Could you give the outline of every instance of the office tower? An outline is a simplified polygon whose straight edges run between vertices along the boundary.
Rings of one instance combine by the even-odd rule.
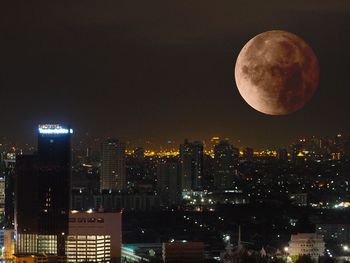
[[[185,143],[180,145],[180,161],[181,177],[180,175],[181,181],[181,191],[202,190],[203,162],[203,144],[199,142],[195,142],[191,143],[186,140],[183,142]]]
[[[71,137],[72,129],[58,125],[39,125],[38,142],[39,187],[38,189],[40,209],[44,212],[40,215],[39,233],[47,235],[57,235],[57,244],[58,254],[64,255],[65,241],[65,236],[68,232],[68,219],[70,207],[71,181]]]
[[[37,156],[27,155],[20,155],[16,157],[15,178],[15,232],[18,237],[15,251],[19,253],[37,253],[37,242],[31,242],[31,240],[36,239],[39,232],[38,228],[38,224],[40,216],[38,197],[38,181]]]
[[[16,249],[16,253],[45,253],[65,255],[65,240],[68,233],[68,220],[70,205],[71,152],[71,139],[72,129],[56,124],[47,124],[43,125],[39,125],[38,134],[38,150],[36,155],[25,155],[17,156],[16,165],[16,185],[15,190],[16,194],[15,209],[15,227],[17,239]]]
[[[125,144],[117,140],[112,139],[108,139],[102,143],[102,158],[100,180],[100,191],[107,190],[111,190],[113,191],[126,189],[126,179],[125,148]]]
[[[228,141],[222,141],[214,147],[214,187],[221,190],[225,189],[229,189],[234,186],[235,166],[235,162],[238,157],[238,150],[233,147]]]
[[[178,162],[176,158],[165,158],[159,161],[157,172],[157,189],[159,194],[161,198],[162,205],[173,205],[178,204],[179,200],[179,179],[178,166]]]
[[[69,235],[67,239],[67,262],[120,262],[121,258],[121,252],[122,234],[121,230],[122,218],[122,211],[112,212],[95,212],[91,210],[84,212],[73,211],[70,212],[69,221]]]

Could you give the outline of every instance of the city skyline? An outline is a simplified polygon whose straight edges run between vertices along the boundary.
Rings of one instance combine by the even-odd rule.
[[[184,137],[177,140],[173,140],[170,138],[162,140],[163,141],[148,139],[140,139],[130,140],[130,138],[117,136],[97,137],[88,133],[80,134],[78,130],[74,130],[74,134],[72,137],[72,148],[81,147],[81,144],[88,146],[88,144],[97,146],[97,144],[101,146],[104,140],[113,139],[119,140],[125,144],[127,153],[140,147],[144,148],[147,151],[160,151],[175,150],[179,151],[179,147],[185,140],[196,141],[203,143],[204,149],[206,150],[213,150],[215,145],[220,141],[227,141],[234,146],[240,149],[251,148],[255,150],[276,150],[285,148],[289,148],[294,144],[301,140],[315,138],[326,140],[331,140],[339,136],[346,138],[350,136],[348,133],[339,133],[329,134],[322,136],[320,134],[302,135],[293,138],[287,142],[281,144],[275,143],[258,145],[252,145],[251,143],[242,141],[238,138],[227,137],[215,135],[213,136],[207,136],[203,138],[193,137]],[[33,149],[36,143],[35,139],[32,138],[26,141],[20,140],[16,141],[12,138],[5,136],[0,139],[0,146],[4,146],[9,148],[13,147],[17,147],[17,150],[24,149]]]
[[[87,131],[99,137],[118,137],[130,140],[151,138],[159,144],[170,138],[179,142],[187,137],[192,140],[214,135],[219,135],[233,139],[239,138],[243,143],[255,147],[276,144],[284,144],[303,134],[316,134],[325,135],[350,132],[350,124],[346,120],[349,79],[347,75],[347,62],[350,57],[348,46],[350,41],[347,26],[347,3],[339,0],[331,3],[327,1],[291,2],[273,1],[267,5],[257,1],[250,3],[225,1],[215,6],[209,1],[202,1],[198,4],[181,1],[167,5],[159,0],[140,4],[138,9],[127,3],[117,3],[112,0],[97,6],[90,0],[84,4],[59,2],[52,5],[44,1],[37,1],[35,6],[24,4],[23,8],[17,8],[15,3],[6,2],[0,17],[3,38],[1,44],[0,80],[3,109],[10,109],[3,117],[0,136],[12,135],[15,140],[23,137],[27,141],[32,136],[27,127],[34,127],[38,123],[63,121],[72,125],[79,131]],[[301,36],[314,50],[319,60],[321,73],[320,85],[315,95],[305,108],[291,115],[276,117],[265,116],[250,108],[238,94],[233,75],[234,64],[239,51],[250,38],[259,33],[273,29],[283,29]],[[16,23],[12,22],[16,11]]]
[[[166,1],[160,0],[138,1],[109,0],[59,1],[36,0],[20,3],[5,0],[0,9],[0,100],[2,108],[0,131],[0,261],[18,263],[49,262],[65,263],[88,262],[129,263],[144,262],[221,263],[350,263],[350,125],[348,114],[350,91],[349,63],[350,59],[350,2],[346,0],[278,0]]]

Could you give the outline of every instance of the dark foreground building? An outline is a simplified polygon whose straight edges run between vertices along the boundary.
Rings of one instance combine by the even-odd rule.
[[[39,125],[38,134],[38,149],[37,154],[24,156],[17,156],[15,172],[16,187],[15,213],[15,229],[17,238],[16,245],[16,253],[45,253],[65,255],[65,240],[68,233],[68,221],[70,205],[71,151],[71,134],[74,132],[68,127],[56,124],[52,125],[45,125]]]

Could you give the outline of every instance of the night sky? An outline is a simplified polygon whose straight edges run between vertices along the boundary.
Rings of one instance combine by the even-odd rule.
[[[135,1],[131,0],[35,1],[3,1],[0,8],[0,79],[1,117],[0,136],[7,136],[16,140],[29,140],[33,138],[36,125],[41,122],[69,122],[75,129],[78,136],[88,132],[96,136],[113,136],[133,141],[152,140],[159,145],[171,139],[179,143],[186,137],[192,140],[209,138],[214,135],[230,138],[234,144],[257,147],[284,145],[303,135],[332,135],[338,132],[350,133],[350,2],[346,0],[271,1],[251,0],[219,0]],[[291,115],[276,117],[264,115],[251,108],[241,97],[235,85],[233,73],[236,58],[240,50],[248,40],[257,34],[272,29],[286,30],[299,35],[312,47],[319,60],[321,75],[318,91],[305,108]]]

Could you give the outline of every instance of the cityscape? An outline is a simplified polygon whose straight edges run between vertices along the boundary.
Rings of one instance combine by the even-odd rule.
[[[287,148],[268,149],[238,148],[231,144],[229,139],[213,136],[209,142],[184,140],[176,149],[158,151],[141,147],[127,150],[127,144],[115,138],[95,139],[77,138],[70,126],[59,124],[40,124],[37,131],[37,147],[27,145],[23,148],[5,143],[1,144],[0,204],[2,229],[0,235],[3,259],[7,262],[30,262],[31,257],[36,262],[157,262],[244,262],[264,261],[291,262],[301,254],[311,255],[309,260],[346,261],[349,256],[350,225],[348,221],[350,200],[348,179],[350,175],[350,137],[342,134],[326,137],[309,136],[297,139]]]
[[[349,0],[249,0],[178,0],[174,1],[154,0],[62,0],[56,1],[34,0],[30,1],[2,1],[0,9],[0,103],[1,107],[0,138],[0,263],[306,263],[350,263],[350,123],[349,118],[350,4]]]

